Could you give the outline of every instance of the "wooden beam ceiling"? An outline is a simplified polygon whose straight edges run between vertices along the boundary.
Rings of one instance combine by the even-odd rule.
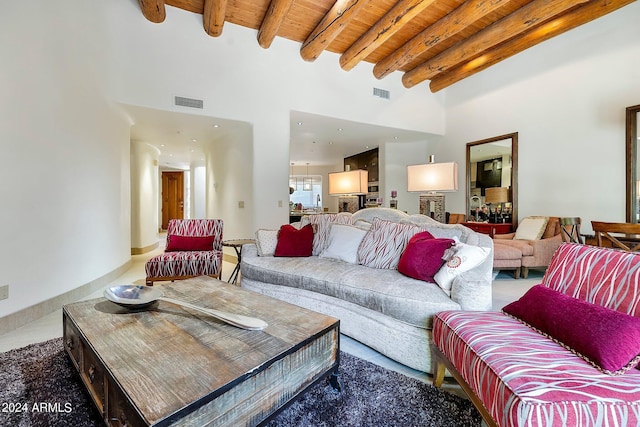
[[[541,42],[612,12],[636,0],[343,0],[138,0],[143,15],[151,22],[160,23],[166,19],[165,4],[203,15],[203,27],[206,33],[214,37],[222,35],[224,21],[258,30],[257,41],[262,48],[269,48],[277,36],[301,43],[300,56],[307,61],[314,61],[326,50],[340,54],[340,66],[348,72],[363,61],[372,63],[375,77],[381,79],[395,71],[404,72],[402,83],[408,88],[429,80],[431,91],[436,92]]]

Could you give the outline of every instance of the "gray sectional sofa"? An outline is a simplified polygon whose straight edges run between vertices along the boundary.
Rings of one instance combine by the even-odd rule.
[[[354,263],[325,258],[316,255],[308,257],[288,257],[260,256],[256,244],[243,245],[241,261],[241,286],[248,289],[340,319],[341,332],[393,359],[414,369],[431,373],[430,348],[432,317],[442,310],[491,310],[493,246],[490,238],[457,224],[447,225],[439,223],[424,215],[410,215],[394,209],[382,208],[368,208],[357,212],[347,219],[349,223],[361,226],[372,223],[375,218],[400,224],[413,224],[437,237],[456,238],[465,244],[483,247],[488,255],[480,264],[454,278],[449,295],[437,284],[411,278],[402,274],[396,269],[373,268]]]

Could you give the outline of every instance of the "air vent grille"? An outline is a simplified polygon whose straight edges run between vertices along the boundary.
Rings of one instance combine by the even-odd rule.
[[[384,99],[390,99],[390,92],[387,90],[382,89],[378,88],[373,88],[373,95]]]
[[[203,100],[196,99],[177,96],[174,97],[175,101],[175,105],[178,106],[193,108],[203,109]]]

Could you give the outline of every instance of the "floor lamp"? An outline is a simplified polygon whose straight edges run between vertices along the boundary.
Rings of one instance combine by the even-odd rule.
[[[452,192],[458,190],[457,167],[457,163],[453,162],[443,163],[435,163],[434,155],[430,155],[428,164],[414,165],[407,166],[407,191],[412,192],[421,192],[426,194],[420,194],[420,213],[430,216],[433,211],[432,217],[438,221],[444,223],[446,222],[445,205],[444,195],[437,192]]]

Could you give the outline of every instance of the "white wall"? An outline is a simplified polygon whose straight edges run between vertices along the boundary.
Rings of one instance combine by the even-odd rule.
[[[222,37],[211,38],[202,30],[202,16],[167,6],[167,18],[162,24],[154,24],[144,19],[136,0],[108,2],[111,27],[109,71],[112,86],[110,92],[119,102],[167,110],[175,109],[171,105],[173,94],[204,99],[203,115],[243,121],[252,124],[253,145],[245,155],[254,161],[253,168],[240,168],[233,171],[233,176],[252,173],[252,193],[243,197],[252,222],[244,234],[253,233],[256,228],[278,226],[288,219],[289,119],[291,109],[361,122],[440,134],[444,131],[443,94],[431,94],[427,87],[405,90],[401,84],[400,73],[379,81],[373,77],[371,64],[361,64],[348,74],[339,67],[338,55],[325,51],[315,63],[306,63],[299,55],[300,44],[279,38],[267,50],[260,48],[256,40],[257,31],[225,23]],[[374,86],[392,91],[392,101],[379,100],[371,95]]]
[[[625,222],[625,107],[640,104],[640,26],[637,19],[640,15],[640,3],[633,3],[609,15],[532,48],[450,87],[447,91],[447,131],[442,143],[437,145],[438,159],[457,161],[460,166],[460,184],[465,183],[465,143],[513,132],[519,132],[519,219],[532,215],[578,216],[582,218],[582,231],[591,232],[590,220]],[[447,195],[448,211],[464,212],[464,184],[458,193]]]
[[[139,141],[131,141],[131,248],[141,249],[149,247],[158,242],[158,206],[159,192],[158,169],[159,149],[147,143]]]
[[[222,219],[224,223],[223,236],[224,240],[234,239],[251,238],[255,230],[251,232],[254,207],[254,202],[251,196],[253,192],[253,185],[251,171],[254,165],[253,158],[245,154],[251,151],[252,141],[252,128],[247,124],[243,131],[239,130],[231,134],[224,135],[214,141],[209,142],[205,147],[206,183],[206,217]]]
[[[199,162],[190,164],[190,170],[191,180],[190,178],[191,188],[190,194],[191,200],[191,218],[206,218],[206,169],[204,165]]]
[[[0,39],[0,88],[0,158],[2,162],[0,194],[0,221],[3,225],[0,238],[0,285],[9,284],[9,299],[0,301],[0,318],[88,283],[121,267],[130,261],[130,176],[129,125],[104,98],[106,64],[101,54],[105,41],[105,16],[99,3],[80,0],[64,0],[60,2],[3,2],[0,23],[3,35]]]

